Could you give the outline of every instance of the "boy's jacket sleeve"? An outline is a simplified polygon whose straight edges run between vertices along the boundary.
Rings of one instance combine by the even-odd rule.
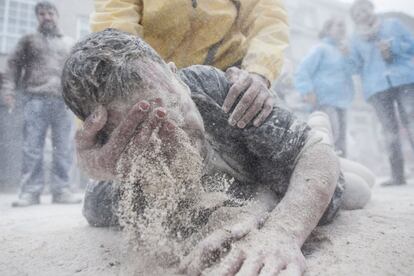
[[[275,80],[279,75],[283,66],[283,62],[284,50],[288,47],[289,39],[289,32],[287,14],[282,4],[282,0],[261,0],[253,9],[245,22],[243,28],[246,32],[248,43],[248,48],[242,64],[242,68],[250,72],[257,73],[265,77],[270,81]]]
[[[91,24],[91,28],[93,32],[101,31],[107,28],[113,28],[117,29],[133,34],[141,36],[143,31],[142,27],[139,23],[142,15],[142,0],[94,0],[95,12],[91,16],[90,22]]]

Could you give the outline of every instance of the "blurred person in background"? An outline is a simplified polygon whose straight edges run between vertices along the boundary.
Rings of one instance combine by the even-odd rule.
[[[375,13],[375,8],[372,2],[367,0],[356,0],[351,7],[351,17],[355,24],[355,32],[350,50],[350,63],[353,68],[353,72],[361,76],[365,99],[373,106],[382,125],[389,154],[392,175],[391,179],[381,184],[385,186],[407,184],[404,172],[404,160],[402,151],[398,116],[406,129],[414,151],[414,65],[412,61],[414,56],[414,37],[406,27],[397,19],[380,19]]]
[[[51,190],[54,203],[70,204],[82,202],[79,198],[72,194],[69,188],[69,172],[71,168],[73,156],[72,136],[73,120],[73,115],[66,107],[62,98],[61,75],[65,60],[73,44],[73,40],[62,35],[57,25],[58,17],[58,10],[54,5],[48,2],[39,2],[35,7],[35,12],[39,23],[38,32],[24,36],[20,39],[14,51],[9,58],[3,92],[3,99],[11,111],[15,104],[16,88],[23,89],[24,115],[24,130],[23,160],[19,199],[12,204],[13,207],[24,207],[40,203],[40,196],[44,187],[43,154],[47,131],[50,126],[53,148],[53,157],[51,177]]]
[[[330,118],[336,150],[339,151],[341,156],[346,156],[346,136],[347,126],[346,111],[351,105],[354,93],[353,89],[352,76],[349,70],[347,61],[348,49],[346,45],[346,29],[344,20],[333,18],[326,21],[319,35],[321,42],[310,51],[308,55],[304,58],[299,66],[295,75],[295,87],[314,110],[324,111]]]

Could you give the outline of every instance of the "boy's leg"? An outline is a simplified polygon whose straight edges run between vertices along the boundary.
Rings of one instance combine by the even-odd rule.
[[[398,109],[399,113],[402,123],[406,129],[412,149],[414,154],[414,83],[413,85],[401,89],[398,93],[397,101],[398,103]]]
[[[404,167],[404,163],[399,132],[399,125],[395,108],[395,101],[397,92],[394,88],[393,90],[379,93],[372,96],[369,101],[373,106],[381,124],[384,133],[391,167],[392,177],[392,183],[393,185],[405,183]]]
[[[371,192],[370,188],[365,180],[361,176],[357,174],[344,172],[345,183],[345,187],[343,196],[343,200],[341,206],[342,209],[349,210],[362,209],[370,200],[371,196]]]
[[[21,182],[21,192],[20,197],[27,195],[31,195],[37,198],[39,198],[44,186],[43,155],[46,134],[49,123],[47,112],[47,104],[43,97],[28,97],[24,107],[24,132],[23,137],[24,141],[23,150],[23,158]]]
[[[339,124],[339,134],[338,139],[336,142],[336,148],[342,152],[340,156],[346,157],[347,155],[347,113],[345,109],[341,109],[337,108],[338,112]]]
[[[373,172],[369,169],[361,164],[344,158],[340,158],[340,163],[341,169],[344,173],[348,173],[356,175],[363,179],[364,182],[371,188],[373,187],[376,181],[376,178]]]
[[[346,114],[344,110],[331,106],[320,106],[319,110],[327,114],[329,118],[332,131],[332,134],[335,147],[335,150],[341,151],[341,156],[345,156],[346,152],[346,146],[345,142],[346,136],[346,120],[345,116]]]

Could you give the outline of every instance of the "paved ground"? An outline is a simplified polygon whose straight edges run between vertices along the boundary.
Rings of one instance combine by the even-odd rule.
[[[81,205],[64,206],[50,204],[50,197],[42,198],[43,205],[22,209],[12,209],[9,204],[15,199],[15,195],[0,195],[0,275],[55,275],[120,275],[120,269],[124,265],[120,233],[112,229],[99,229],[89,227],[81,215]],[[372,201],[365,210],[342,212],[332,225],[318,229],[317,234],[309,245],[310,253],[307,257],[309,266],[307,275],[413,275],[414,267],[414,182],[400,188],[375,188]]]

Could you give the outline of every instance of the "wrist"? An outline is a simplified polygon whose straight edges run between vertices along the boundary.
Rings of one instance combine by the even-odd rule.
[[[260,79],[267,88],[270,88],[271,85],[269,80],[267,78],[260,74],[256,73],[249,73],[257,77],[259,78],[257,79]]]
[[[289,225],[281,223],[282,222],[274,223],[273,223],[269,220],[262,229],[263,229],[264,232],[266,237],[267,237],[271,240],[282,240],[288,242],[288,241],[295,244],[300,248],[303,245],[302,238],[297,235],[295,230],[290,227]]]

